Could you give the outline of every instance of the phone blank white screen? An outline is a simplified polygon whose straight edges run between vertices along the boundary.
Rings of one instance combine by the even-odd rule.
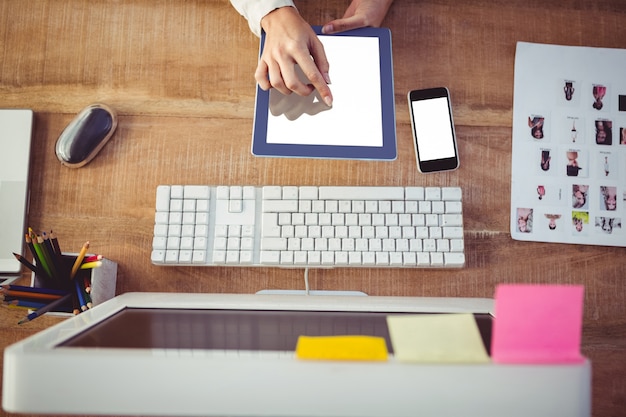
[[[442,97],[424,100],[412,101],[412,109],[415,128],[415,134],[420,160],[427,161],[447,158],[451,158],[455,156],[455,149],[453,139],[447,98]]]

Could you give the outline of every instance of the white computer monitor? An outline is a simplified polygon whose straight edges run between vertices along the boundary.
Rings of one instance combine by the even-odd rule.
[[[121,295],[7,348],[4,353],[3,408],[8,412],[62,414],[208,416],[403,416],[411,415],[463,416],[590,416],[590,364],[565,365],[437,364],[402,363],[394,360],[385,317],[392,314],[473,313],[487,349],[491,335],[493,301],[489,299],[305,295],[272,295],[130,293]],[[293,354],[298,335],[330,335],[334,334],[361,334],[385,337],[391,355],[387,362],[298,360]]]

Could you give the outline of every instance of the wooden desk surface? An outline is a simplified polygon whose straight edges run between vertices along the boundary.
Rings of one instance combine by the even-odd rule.
[[[119,262],[117,293],[136,291],[251,293],[263,289],[303,289],[303,275],[300,271],[274,268],[245,268],[157,267],[150,264],[155,188],[160,183],[242,184],[399,185],[457,185],[463,187],[467,267],[460,270],[334,269],[311,270],[309,277],[311,289],[358,289],[371,295],[492,297],[496,284],[503,282],[581,284],[586,285],[583,351],[593,362],[593,416],[626,415],[626,248],[616,248],[516,242],[510,238],[509,223],[513,75],[516,41],[626,48],[626,9],[622,0],[572,1],[501,0],[481,1],[447,0],[396,1],[384,24],[392,29],[399,157],[395,162],[380,162],[255,158],[250,152],[255,85],[253,77],[259,41],[249,32],[246,21],[224,0],[127,0],[123,1],[83,0],[0,0],[0,108],[33,108],[35,123],[31,168],[31,203],[28,224],[37,230],[55,230],[65,251],[76,251],[88,239],[93,250]],[[446,85],[452,94],[462,167],[453,173],[422,175],[417,173],[405,96],[410,89]],[[87,104],[102,101],[119,111],[119,126],[114,138],[90,165],[74,170],[60,166],[54,154],[55,141],[66,124]],[[48,317],[17,327],[20,312],[0,310],[0,344],[2,348],[58,321]],[[300,1],[301,13],[313,24],[321,24],[343,14],[347,0]]]

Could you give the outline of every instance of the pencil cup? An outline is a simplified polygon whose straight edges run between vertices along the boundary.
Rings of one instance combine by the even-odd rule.
[[[68,272],[60,278],[53,280],[46,275],[33,273],[31,276],[31,286],[38,288],[47,288],[64,290],[70,292],[75,292],[77,283],[84,290],[88,288],[87,292],[90,299],[92,307],[110,299],[115,296],[117,275],[117,263],[105,258],[102,258],[98,267],[89,269],[79,269],[72,281],[69,277],[72,266],[76,258],[77,254],[68,254],[64,253],[61,258],[62,264],[61,268]],[[54,311],[45,314],[60,315],[58,316],[72,315],[76,307],[72,302],[67,304]]]

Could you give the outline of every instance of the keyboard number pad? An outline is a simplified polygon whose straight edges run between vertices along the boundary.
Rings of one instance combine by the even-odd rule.
[[[156,263],[187,264],[206,262],[208,228],[209,204],[209,197],[208,187],[186,186],[159,186],[157,190],[157,198],[152,257],[152,261]]]

